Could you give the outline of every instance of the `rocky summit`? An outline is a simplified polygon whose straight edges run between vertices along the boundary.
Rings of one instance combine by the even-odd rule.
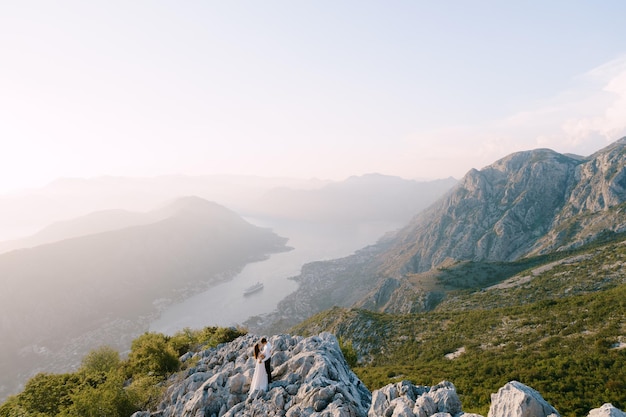
[[[317,336],[305,338],[299,336],[279,335],[268,338],[273,347],[272,364],[273,381],[266,391],[249,392],[254,369],[253,346],[261,338],[251,335],[243,336],[230,343],[220,345],[215,348],[187,354],[180,359],[189,365],[186,370],[172,376],[164,396],[155,410],[137,412],[131,417],[224,417],[247,416],[322,417],[437,417],[479,416],[462,412],[462,405],[454,385],[446,380],[434,386],[417,386],[407,381],[391,384],[371,393],[350,369],[343,356],[337,339],[331,333],[323,333]],[[560,416],[557,410],[545,401],[538,392],[517,381],[511,381],[493,395],[488,417],[553,417]],[[608,403],[590,411],[588,417],[626,417],[625,413]]]

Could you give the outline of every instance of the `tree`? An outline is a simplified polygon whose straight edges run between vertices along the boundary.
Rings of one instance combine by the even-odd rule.
[[[71,396],[72,391],[80,385],[80,379],[74,374],[52,374],[40,373],[29,380],[26,384],[22,393],[18,396],[17,403],[25,412],[35,414],[40,413],[48,415],[56,415],[64,407],[68,406],[72,403]]]
[[[177,353],[173,347],[169,344],[166,336],[158,333],[147,333],[140,336],[131,343],[131,351],[128,358],[128,362],[130,369],[133,374],[152,374],[164,377],[170,373],[178,370],[180,366],[180,362]]]
[[[78,416],[85,417],[127,417],[139,409],[133,402],[131,397],[124,388],[124,378],[121,372],[112,371],[107,376],[106,380],[102,383],[94,387],[88,384],[84,384],[71,395],[72,402],[70,406],[65,409],[58,415],[62,417]]]
[[[91,351],[83,359],[79,371],[89,374],[92,373],[107,373],[120,367],[121,362],[119,352],[108,346],[104,346]]]

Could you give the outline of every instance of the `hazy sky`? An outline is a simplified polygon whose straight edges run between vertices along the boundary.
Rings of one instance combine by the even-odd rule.
[[[145,176],[168,174],[234,173],[344,180],[349,175],[376,172],[408,178],[462,177],[470,168],[480,168],[514,151],[543,147],[587,155],[626,135],[626,2],[560,0],[489,1],[239,0],[169,1],[59,1],[1,0],[0,9],[0,192],[27,186],[41,186],[59,177],[90,177],[102,175]]]

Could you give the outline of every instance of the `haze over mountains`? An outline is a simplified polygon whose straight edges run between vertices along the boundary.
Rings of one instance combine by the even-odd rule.
[[[105,176],[88,179],[70,178],[59,179],[42,188],[23,190],[0,196],[0,240],[10,240],[31,235],[55,222],[70,220],[98,211],[108,210],[149,211],[169,200],[184,196],[193,195],[217,202],[242,214],[242,207],[249,207],[266,192],[278,186],[302,189],[318,188],[327,183],[326,181],[227,175],[214,175],[212,176],[167,176],[143,178]]]
[[[221,182],[216,178],[177,178],[137,179],[107,178],[88,180],[64,180],[29,195],[5,196],[4,212],[24,210],[32,218],[66,218],[81,208],[95,208],[100,210],[53,223],[28,237],[0,243],[0,274],[3,290],[0,295],[0,309],[2,313],[0,351],[4,359],[0,365],[0,397],[10,393],[37,370],[62,371],[77,365],[84,353],[103,344],[110,344],[124,352],[131,340],[147,328],[149,322],[163,306],[236,275],[247,263],[259,260],[274,252],[290,250],[286,243],[290,236],[278,236],[269,229],[256,227],[244,220],[241,214],[252,215],[277,222],[306,223],[306,228],[335,229],[341,224],[345,239],[354,239],[351,230],[373,222],[398,227],[408,220],[408,211],[415,212],[428,205],[455,183],[454,179],[423,183],[378,175],[371,175],[334,185],[323,184],[317,189],[280,189],[256,205],[276,180],[228,177]],[[239,207],[239,214],[199,197],[169,198],[178,192],[195,191],[199,194],[230,197],[230,202]],[[312,217],[305,209],[308,204],[326,208],[322,216]],[[144,206],[159,200],[159,208],[146,211],[133,211],[128,208]],[[394,197],[404,193],[405,207],[397,208]],[[367,216],[349,216],[368,206]],[[103,209],[115,202],[124,208]],[[321,183],[314,181],[305,183],[307,188]]]

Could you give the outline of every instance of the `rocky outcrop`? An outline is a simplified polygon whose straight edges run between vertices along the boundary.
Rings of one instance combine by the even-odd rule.
[[[249,335],[215,348],[196,353],[193,357],[199,362],[171,384],[156,411],[135,413],[135,417],[151,416],[155,417],[234,416],[265,416],[306,417],[322,416],[353,417],[366,416],[372,395],[349,368],[341,352],[337,339],[328,332],[318,336],[307,338],[285,335],[275,336],[269,339],[273,347],[272,364],[272,381],[267,392],[259,391],[248,393],[254,369],[253,346],[260,338]]]
[[[132,417],[233,417],[270,416],[293,417],[455,417],[482,417],[475,414],[464,413],[455,386],[450,382],[444,381],[434,386],[417,386],[407,381],[391,384],[371,393],[348,367],[335,336],[329,333],[323,333],[318,336],[307,338],[285,335],[274,336],[269,339],[273,346],[272,367],[273,380],[267,391],[249,391],[254,368],[252,348],[259,338],[251,335],[241,337],[230,343],[211,349],[184,356],[181,360],[195,365],[171,378],[165,394],[156,410],[136,412]],[[488,417],[559,417],[559,413],[541,397],[538,392],[516,381],[511,381],[493,395]],[[623,412],[608,403],[599,408],[591,411],[588,417],[626,417]]]
[[[415,386],[406,380],[396,384],[390,384],[379,390],[374,391],[372,395],[372,403],[368,412],[368,417],[390,416],[397,417],[425,417],[437,415],[441,417],[458,415],[462,413],[460,400],[452,383],[445,381],[433,387]],[[463,416],[471,416],[469,413]]]

